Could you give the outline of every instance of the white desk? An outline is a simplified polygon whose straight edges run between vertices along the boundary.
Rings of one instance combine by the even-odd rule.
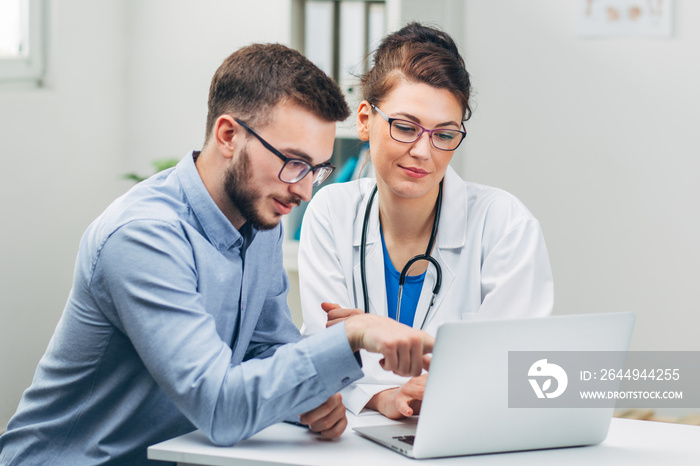
[[[198,431],[151,446],[148,450],[148,459],[178,462],[179,465],[242,466],[282,465],[335,466],[409,465],[413,466],[454,465],[517,465],[521,466],[564,465],[624,465],[636,466],[643,465],[665,466],[700,465],[700,427],[647,421],[613,419],[607,439],[602,444],[594,446],[423,460],[412,460],[368,440],[352,431],[351,426],[385,424],[390,421],[378,415],[356,417],[348,413],[349,427],[337,441],[325,441],[304,428],[288,424],[277,424],[232,447],[215,447]]]

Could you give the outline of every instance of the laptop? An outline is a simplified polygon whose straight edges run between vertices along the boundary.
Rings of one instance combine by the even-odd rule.
[[[623,356],[629,347],[635,316],[631,313],[602,314],[568,315],[526,319],[458,322],[443,324],[438,331],[420,415],[389,425],[353,428],[362,436],[412,458],[430,458],[578,446],[598,444],[606,438],[614,406],[589,408],[573,407],[509,407],[509,352],[563,352],[616,351]],[[561,384],[557,379],[557,384],[542,384],[551,391]],[[523,381],[529,392],[528,376],[523,372]]]

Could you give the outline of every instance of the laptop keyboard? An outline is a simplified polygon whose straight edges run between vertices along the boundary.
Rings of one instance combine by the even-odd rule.
[[[407,435],[405,436],[396,436],[392,438],[395,439],[413,446],[414,443],[415,435]]]

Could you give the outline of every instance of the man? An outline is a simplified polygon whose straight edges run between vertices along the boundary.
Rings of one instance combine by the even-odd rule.
[[[291,320],[287,304],[288,280],[282,266],[282,216],[311,195],[312,186],[328,176],[336,123],[350,113],[338,88],[328,77],[297,52],[280,45],[254,45],[239,50],[224,61],[211,82],[205,144],[200,152],[192,152],[176,166],[138,185],[116,201],[88,228],[81,242],[72,290],[62,317],[32,382],[0,442],[0,465],[147,464],[146,446],[199,428],[216,444],[231,445],[278,421],[297,419],[328,439],[339,436],[346,426],[345,411],[337,391],[363,375],[354,353],[361,348],[384,354],[384,367],[401,375],[419,375],[424,353],[432,350],[432,338],[382,317],[358,315],[303,341]]]

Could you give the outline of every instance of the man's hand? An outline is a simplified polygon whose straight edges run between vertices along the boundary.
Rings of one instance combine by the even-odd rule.
[[[342,402],[342,398],[340,394],[336,393],[329,398],[326,402],[313,410],[303,414],[300,417],[300,423],[308,426],[313,431],[319,433],[324,438],[331,439],[338,438],[344,431],[347,425],[346,409]]]
[[[349,309],[341,308],[339,304],[333,303],[324,302],[320,304],[322,308],[327,314],[327,322],[326,327],[329,327],[338,323],[344,320],[353,315],[363,314],[363,311],[359,309]]]
[[[428,334],[420,330],[416,330],[385,317],[362,313],[348,317],[345,321],[345,329],[352,350],[356,351],[362,348],[375,353],[380,353],[385,357],[379,362],[382,368],[402,376],[417,376],[421,374],[424,364],[423,355],[432,352],[435,339]]]
[[[367,405],[368,408],[378,411],[389,419],[399,419],[420,413],[421,406],[428,374],[425,373],[420,376],[409,379],[402,387],[386,390],[375,394]]]

